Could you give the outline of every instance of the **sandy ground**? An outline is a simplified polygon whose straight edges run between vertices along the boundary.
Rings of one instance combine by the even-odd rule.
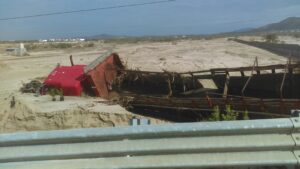
[[[183,71],[191,71],[222,67],[229,67],[252,66],[255,57],[258,57],[259,65],[267,65],[287,62],[285,58],[257,48],[230,41],[224,38],[209,40],[182,40],[171,42],[147,42],[120,44],[96,42],[94,47],[88,48],[74,48],[63,50],[29,51],[30,55],[21,57],[10,56],[5,53],[5,48],[13,46],[10,44],[0,44],[0,132],[10,132],[26,130],[43,130],[73,128],[84,127],[96,127],[122,125],[127,125],[129,119],[135,115],[116,105],[110,105],[104,104],[100,98],[83,98],[69,97],[63,102],[51,102],[49,96],[36,97],[29,94],[20,94],[18,90],[23,83],[35,78],[47,76],[59,62],[62,65],[70,65],[69,60],[69,55],[73,55],[75,64],[87,64],[102,54],[113,52],[117,52],[128,68],[153,71],[160,71],[164,70],[180,72]],[[17,103],[14,108],[10,108],[10,99],[15,96]],[[153,123],[165,123],[163,121],[152,119]]]

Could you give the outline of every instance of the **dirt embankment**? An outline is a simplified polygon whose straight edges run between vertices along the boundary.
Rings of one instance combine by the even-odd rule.
[[[82,106],[78,106],[74,108],[70,109],[53,111],[52,112],[42,111],[37,108],[33,108],[31,103],[24,103],[23,101],[16,97],[14,106],[11,108],[11,103],[12,97],[7,98],[3,104],[3,112],[0,112],[0,132],[4,133],[20,131],[50,130],[54,130],[76,128],[83,128],[106,127],[119,126],[128,125],[129,120],[134,117],[141,118],[143,117],[141,116],[129,113],[114,112],[108,112],[104,109],[101,111],[96,111]],[[161,120],[151,119],[151,123],[161,123]]]

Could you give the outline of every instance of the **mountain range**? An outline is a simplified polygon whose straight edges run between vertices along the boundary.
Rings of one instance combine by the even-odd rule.
[[[237,34],[255,34],[259,33],[278,32],[289,32],[293,31],[300,32],[300,17],[289,17],[279,22],[275,23],[268,24],[264,26],[256,28],[245,28],[237,30],[232,32],[216,34],[216,35]],[[105,34],[99,34],[101,35],[97,35],[86,37],[86,39],[103,39],[122,38],[127,38],[132,36],[120,36]]]

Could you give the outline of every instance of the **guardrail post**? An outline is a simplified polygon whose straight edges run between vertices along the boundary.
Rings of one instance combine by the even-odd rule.
[[[132,126],[146,125],[150,125],[150,120],[145,118],[137,119],[139,118],[134,118],[130,119],[129,125],[130,124]]]

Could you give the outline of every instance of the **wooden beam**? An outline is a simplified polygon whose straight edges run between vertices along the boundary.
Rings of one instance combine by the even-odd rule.
[[[223,98],[227,98],[229,88],[230,78],[229,72],[226,72],[226,78],[224,86],[223,94]]]

